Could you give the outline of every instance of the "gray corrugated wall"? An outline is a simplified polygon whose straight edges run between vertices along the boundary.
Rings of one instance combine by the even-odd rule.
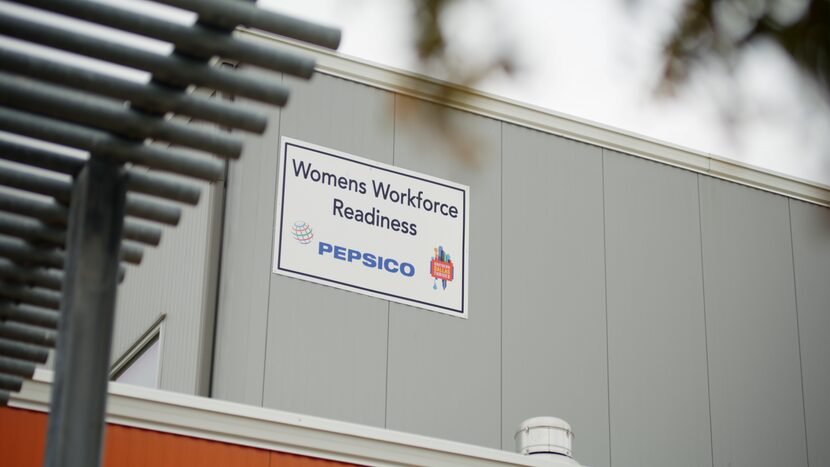
[[[164,314],[161,353],[160,388],[168,390],[193,394],[207,394],[207,380],[210,362],[209,348],[204,345],[205,337],[212,334],[211,324],[214,307],[216,268],[215,261],[218,250],[218,227],[221,220],[222,182],[202,185],[202,194],[198,206],[182,206],[183,214],[177,227],[164,227],[161,243],[158,247],[146,247],[142,265],[128,266],[125,280],[118,288],[115,326],[113,339],[112,360],[117,360]]]
[[[806,466],[806,444],[793,269],[793,261],[787,198],[704,177],[700,177],[700,193],[706,327],[707,332],[713,457],[716,466],[786,465],[791,466]]]
[[[394,430],[413,432],[487,446],[498,446],[500,438],[500,328],[501,292],[499,273],[501,269],[501,153],[500,125],[498,121],[457,111],[450,111],[441,126],[454,130],[459,140],[472,144],[474,161],[472,167],[458,158],[454,147],[435,133],[435,126],[411,119],[418,111],[436,118],[434,105],[399,96],[396,100],[394,162],[398,166],[462,183],[470,187],[469,254],[471,258],[469,302],[470,320],[464,320],[395,303],[391,304],[388,333],[388,357],[386,411],[386,426]]]
[[[512,450],[514,430],[522,420],[539,415],[556,415],[570,422],[577,434],[574,447],[582,462],[596,466],[609,464],[608,375],[606,342],[605,279],[603,232],[602,153],[599,148],[511,125],[503,125],[503,238],[501,252],[504,264],[500,276],[502,287],[502,442],[492,446]]]
[[[375,425],[383,425],[386,377],[386,349],[389,306],[385,301],[271,274],[264,369],[263,405],[288,410]],[[347,152],[358,153],[368,158],[390,163],[393,145],[392,120],[389,116],[393,105],[393,95],[357,84],[316,76],[311,84],[291,80],[292,104],[284,110],[280,120],[281,133],[305,140],[313,138],[322,146],[338,147]],[[272,155],[277,158],[277,148],[275,144]]]
[[[604,150],[605,239],[606,251],[610,408],[612,460],[618,465],[706,466],[711,462],[708,384],[697,174]]]
[[[462,112],[451,110],[447,124],[477,141],[475,166],[460,164],[440,135],[418,122],[411,110],[426,103],[347,81],[318,74],[311,83],[291,82],[292,102],[282,113],[275,111],[266,137],[249,142],[244,158],[230,170],[213,396],[217,397],[512,450],[512,431],[523,418],[545,414],[569,419],[576,431],[576,458],[593,466],[769,466],[830,465],[830,371],[826,362],[830,354],[830,210],[600,148]],[[471,185],[470,319],[464,320],[270,274],[279,135],[288,136]]]
[[[805,419],[809,465],[814,467],[830,465],[830,414],[830,365],[827,360],[830,355],[830,272],[830,216],[827,209],[794,200],[789,200],[796,284],[796,295],[802,367]]]
[[[270,122],[263,136],[246,136],[242,158],[229,165],[221,266],[222,279],[219,284],[219,312],[217,316],[212,391],[214,397],[258,405],[262,405],[262,396],[269,283],[277,165],[276,149],[280,125],[280,109],[249,103],[255,109],[266,113]]]

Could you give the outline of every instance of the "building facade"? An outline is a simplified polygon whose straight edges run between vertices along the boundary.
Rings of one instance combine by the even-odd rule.
[[[273,79],[291,81],[291,103],[282,110],[261,106],[271,121],[264,136],[250,136],[242,159],[229,165],[225,182],[208,188],[197,209],[186,212],[180,227],[167,233],[159,250],[147,253],[143,267],[130,270],[120,291],[113,354],[117,364],[130,362],[147,342],[159,342],[158,388],[513,451],[513,434],[520,421],[539,414],[561,417],[573,425],[575,458],[589,466],[830,466],[830,340],[830,189],[766,172],[605,127],[461,89],[440,105],[435,81],[306,48],[318,58],[320,74],[308,83],[277,75]],[[469,319],[462,319],[272,273],[279,145],[284,136],[470,186],[469,255]]]

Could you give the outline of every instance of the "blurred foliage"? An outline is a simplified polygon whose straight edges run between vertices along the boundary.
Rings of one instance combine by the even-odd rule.
[[[450,53],[453,45],[447,33],[444,29],[444,19],[451,8],[466,3],[462,0],[413,0],[415,8],[415,48],[419,59],[424,67],[438,72],[451,81],[464,86],[470,86],[496,72],[513,73],[515,67],[511,48],[506,45],[500,50],[488,50],[486,61],[472,66],[469,61],[462,60]],[[487,4],[487,0],[478,0],[482,4]]]
[[[664,49],[664,79],[667,84],[680,82],[687,78],[698,63],[711,58],[731,62],[749,45],[766,39],[778,45],[809,76],[815,79],[822,88],[830,91],[830,0],[684,0],[677,26],[671,34]],[[444,28],[444,18],[452,7],[464,3],[464,0],[411,0],[414,6],[415,50],[425,69],[438,69],[451,81],[469,87],[499,70],[511,75],[515,68],[509,48],[502,51],[490,51],[490,59],[482,66],[471,68],[447,53],[452,45]],[[648,3],[644,0],[626,0],[633,4]],[[478,0],[483,5],[488,0]]]
[[[477,163],[476,157],[477,143],[475,139],[465,137],[464,132],[456,126],[447,107],[466,98],[465,88],[475,87],[478,83],[497,73],[512,75],[516,69],[511,37],[501,37],[498,49],[467,51],[453,40],[454,36],[447,29],[447,18],[453,13],[451,9],[468,7],[472,4],[486,9],[493,15],[495,11],[487,0],[411,0],[414,10],[414,46],[422,71],[427,75],[439,77],[447,82],[429,84],[429,93],[434,95],[441,106],[419,105],[416,100],[399,102],[399,109],[404,117],[412,117],[429,122],[433,129],[449,143],[462,161],[472,166]]]
[[[746,47],[760,41],[770,41],[780,47],[808,77],[812,78],[830,97],[830,0],[693,0],[685,2],[677,25],[670,37],[664,50],[663,84],[668,88],[687,79],[696,66],[709,59],[732,63]]]
[[[689,78],[696,69],[713,60],[730,66],[737,63],[742,53],[756,43],[767,41],[778,45],[806,76],[814,80],[830,101],[830,0],[682,0],[676,25],[669,33],[663,51],[661,91],[669,92]],[[483,8],[493,7],[488,0],[410,0],[414,8],[414,47],[423,70],[428,75],[437,76],[462,86],[472,87],[496,73],[513,74],[515,70],[512,37],[499,38],[506,43],[502,49],[478,51],[486,57],[485,61],[471,63],[462,59],[453,41],[458,38],[445,29],[453,8],[473,4]],[[427,118],[456,148],[462,159],[473,161],[474,143],[464,139],[453,127],[444,106],[437,106],[433,109],[403,109],[405,114],[430,112]],[[464,98],[457,86],[440,84],[436,100],[447,105]],[[630,4],[648,7],[648,0],[621,0]]]

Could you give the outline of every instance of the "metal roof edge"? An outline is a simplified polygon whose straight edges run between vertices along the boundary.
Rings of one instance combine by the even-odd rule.
[[[556,462],[489,448],[391,430],[195,396],[110,382],[106,418],[109,423],[263,449],[363,465],[400,466],[424,465],[578,467],[572,460]],[[48,412],[53,373],[39,368],[31,381],[26,381],[19,393],[11,395],[9,406],[29,410]]]
[[[489,93],[442,81],[416,73],[397,69],[320,48],[298,43],[278,36],[241,28],[240,33],[256,39],[269,41],[313,56],[317,61],[316,71],[403,95],[439,104],[524,127],[533,129],[718,178],[830,208],[830,186],[802,179],[678,145],[617,128],[494,95]],[[453,90],[449,95],[441,90],[447,88]]]

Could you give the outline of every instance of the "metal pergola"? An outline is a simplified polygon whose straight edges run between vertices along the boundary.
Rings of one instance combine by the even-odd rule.
[[[262,133],[268,121],[264,115],[225,100],[191,92],[197,87],[278,106],[286,104],[289,92],[278,78],[272,79],[216,64],[218,58],[308,79],[314,71],[314,60],[238,37],[233,32],[239,25],[336,50],[340,40],[340,31],[258,8],[255,4],[239,0],[154,0],[158,3],[195,13],[197,20],[189,25],[109,4],[85,0],[17,0],[27,7],[171,43],[173,52],[165,54],[87,34],[27,15],[0,11],[0,35],[150,73],[150,81],[140,82],[28,52],[24,48],[0,43],[0,130],[25,138],[0,137],[0,183],[0,289],[0,403],[5,404],[55,348],[55,369],[45,457],[45,466],[91,466],[100,464],[116,292],[127,271],[122,263],[140,264],[145,246],[158,246],[163,232],[158,224],[176,226],[181,216],[180,204],[196,205],[201,188],[187,178],[211,182],[223,177],[226,160],[239,158],[243,141],[228,129]],[[80,158],[38,141],[85,151],[89,157]],[[170,116],[175,115],[212,125],[192,125]]]

